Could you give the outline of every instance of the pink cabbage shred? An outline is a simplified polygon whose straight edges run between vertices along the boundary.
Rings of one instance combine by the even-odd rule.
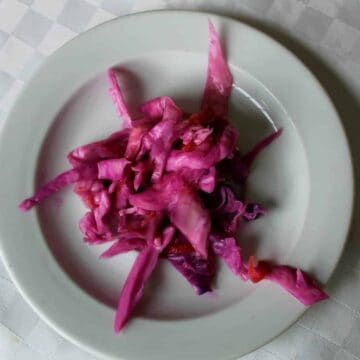
[[[329,296],[303,270],[261,261],[256,266],[244,257],[236,237],[242,222],[253,221],[267,213],[260,204],[249,202],[245,197],[245,186],[252,164],[261,151],[281,135],[282,129],[276,130],[243,155],[237,147],[239,136],[237,131],[227,118],[229,101],[233,80],[213,24],[209,22],[209,46],[207,78],[200,111],[190,115],[183,112],[170,97],[155,98],[140,106],[142,117],[132,119],[117,79],[117,69],[108,70],[111,96],[123,121],[123,129],[102,140],[76,148],[67,155],[72,168],[40,187],[33,196],[23,201],[19,206],[21,210],[27,211],[67,185],[74,184],[74,190],[88,209],[79,225],[85,241],[90,245],[110,242],[109,248],[100,257],[109,258],[130,251],[137,251],[138,255],[121,291],[115,318],[114,329],[118,333],[128,322],[160,257],[168,260],[185,278],[199,295],[212,290],[211,285],[216,272],[216,257],[222,259],[232,273],[244,281],[273,281],[307,307]]]

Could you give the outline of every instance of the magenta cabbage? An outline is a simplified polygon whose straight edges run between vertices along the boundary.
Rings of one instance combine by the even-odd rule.
[[[247,271],[247,267],[243,262],[241,254],[241,250],[237,243],[236,239],[233,237],[227,237],[223,238],[214,234],[210,237],[212,248],[215,254],[222,258],[231,271],[237,276],[239,276],[244,280],[248,280]]]
[[[158,260],[159,252],[156,248],[151,245],[147,245],[139,254],[135,261],[122,289],[119,300],[114,325],[114,331],[119,332],[124,327],[136,305],[142,297],[144,286],[154,269]]]
[[[270,272],[265,278],[278,284],[300,301],[300,302],[306,306],[309,306],[317,302],[328,298],[328,296],[310,276],[300,269],[296,269],[288,266],[273,266]]]
[[[206,259],[198,255],[194,252],[190,253],[186,253],[170,254],[166,257],[174,267],[178,271],[185,277],[198,295],[201,295],[212,290],[211,286],[215,273],[216,268],[214,260],[210,258]]]
[[[245,281],[257,282],[268,280],[278,284],[307,307],[326,298],[326,294],[304,271],[287,266],[279,266],[263,261],[256,263],[254,257],[245,260],[237,238],[242,223],[253,221],[267,213],[260,204],[247,200],[245,185],[253,163],[261,151],[281,135],[282,129],[277,130],[262,140],[244,155],[238,149],[239,134],[232,123],[227,119],[229,101],[233,80],[214,27],[210,21],[207,78],[200,111],[192,114],[182,111],[170,97],[158,97],[140,105],[140,118],[132,118],[118,82],[121,69],[109,69],[108,74],[110,92],[118,113],[123,119],[124,128],[105,139],[76,148],[67,155],[71,169],[61,174],[38,189],[36,194],[20,203],[20,209],[27,211],[67,185],[74,184],[74,191],[83,202],[87,210],[79,224],[85,242],[91,245],[109,243],[109,248],[102,253],[101,258],[108,258],[131,251],[139,252],[122,289],[115,318],[114,328],[116,333],[125,326],[142,296],[145,285],[160,258],[164,258],[179,271],[199,295],[212,290],[212,284],[216,271],[216,259],[220,258],[234,275]]]
[[[98,172],[96,166],[92,165],[82,165],[70,170],[65,172],[59,175],[55,178],[44,185],[31,197],[23,201],[19,206],[21,210],[26,211],[30,209],[38,203],[43,201],[52,195],[56,192],[68,185],[73,184],[79,181],[88,180],[96,180],[98,176]]]
[[[131,126],[131,120],[132,120],[125,102],[122,92],[120,88],[116,77],[116,73],[115,69],[109,69],[108,72],[108,77],[110,85],[109,92],[112,98],[118,112],[119,116],[123,119],[125,128]]]
[[[215,116],[226,116],[228,109],[228,102],[233,83],[233,79],[231,74],[213,24],[210,21],[209,26],[209,30],[210,34],[209,39],[208,62],[207,78],[202,101],[202,110],[209,110],[214,113]]]

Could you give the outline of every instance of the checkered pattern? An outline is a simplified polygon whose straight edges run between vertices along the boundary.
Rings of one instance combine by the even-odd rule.
[[[353,106],[349,111],[360,111],[360,0],[231,0],[225,1],[211,0],[14,0],[0,0],[0,126],[23,85],[45,58],[78,33],[117,16],[137,11],[164,8],[179,8],[212,11],[247,19],[252,22],[265,24],[269,28],[284,32],[315,53],[323,60],[350,90],[357,107]],[[360,245],[356,240],[360,238],[360,230],[358,226],[353,231],[339,266],[328,287],[332,299],[310,309],[293,327],[266,346],[243,358],[245,360],[360,360]],[[66,341],[45,325],[32,311],[17,292],[0,261],[0,358],[6,360],[44,359],[51,360],[70,359],[87,360],[96,359]],[[336,95],[336,91],[329,84],[329,92]],[[341,99],[345,99],[343,93],[338,94]],[[355,217],[359,219],[358,208]],[[350,140],[358,138],[350,136]]]

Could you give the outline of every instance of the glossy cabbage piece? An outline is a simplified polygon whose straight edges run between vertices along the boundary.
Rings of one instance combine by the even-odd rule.
[[[266,277],[266,279],[272,281],[276,283],[282,287],[304,305],[306,306],[310,306],[316,303],[329,297],[313,279],[307,274],[304,271],[287,266],[274,266]]]
[[[101,179],[114,180],[112,181],[122,180],[123,178],[124,173],[125,169],[130,163],[131,162],[123,158],[119,158],[121,159],[111,159],[99,161],[97,165],[98,165],[98,178]]]
[[[188,253],[172,255],[168,255],[168,259],[173,266],[183,275],[193,288],[195,292],[199,295],[212,291],[212,282],[215,275],[215,261],[211,258],[205,259],[194,252],[187,254]]]
[[[183,177],[189,185],[198,190],[208,193],[212,193],[215,189],[217,181],[217,175],[215,166],[208,169],[198,169],[184,168],[179,171],[179,175]]]
[[[236,276],[240,276],[244,280],[248,280],[248,272],[247,268],[243,262],[241,254],[241,248],[237,244],[235,237],[222,237],[218,235],[213,234],[210,236],[212,248],[215,254],[222,258],[225,263],[228,267]]]
[[[114,327],[114,332],[119,332],[125,325],[129,319],[135,307],[142,297],[145,284],[151,275],[155,267],[161,252],[170,242],[175,232],[174,228],[170,226],[164,230],[161,236],[155,238],[153,242],[149,241],[145,247],[140,252],[136,259],[121,291],[115,318]]]
[[[139,254],[135,261],[124,285],[121,291],[114,323],[114,331],[119,332],[124,327],[135,307],[141,298],[143,294],[144,285],[149,278],[155,267],[159,256],[159,251],[151,245],[147,245]]]
[[[209,140],[209,146],[201,146],[203,143],[196,147],[192,151],[172,150],[169,156],[166,167],[166,171],[178,171],[185,167],[188,167],[194,169],[207,169],[230,156],[235,149],[238,141],[238,134],[234,126],[227,122],[222,121],[222,129],[219,130],[218,134],[213,134],[211,141]]]
[[[78,147],[70,152],[67,157],[70,164],[74,167],[86,164],[92,164],[96,163],[101,160],[105,159],[120,158],[124,156],[125,151],[130,133],[129,129],[124,129],[113,134],[106,139],[102,140]]]
[[[26,211],[30,210],[34,206],[50,197],[52,195],[68,185],[73,184],[81,180],[94,180],[97,178],[98,174],[97,168],[94,166],[88,165],[84,165],[75,168],[71,170],[65,172],[59,175],[44,185],[31,197],[24,200],[19,206],[20,210]]]
[[[212,111],[217,116],[226,116],[228,111],[228,100],[230,95],[233,82],[233,79],[227,63],[218,37],[216,33],[214,25],[209,21],[209,39],[208,62],[207,78],[202,103],[202,109]]]
[[[171,222],[190,242],[198,254],[206,258],[208,247],[208,237],[210,230],[210,217],[208,211],[204,208],[198,195],[186,182],[181,176],[174,174],[167,174],[160,182],[156,183],[146,191],[129,196],[130,203],[134,206],[151,211],[161,210],[165,210]]]
[[[112,98],[118,112],[119,116],[123,118],[124,122],[124,128],[130,127],[132,119],[130,115],[121,90],[116,77],[116,73],[115,69],[109,69],[108,72],[108,77],[110,85],[109,90],[109,92]]]
[[[143,239],[135,238],[131,238],[127,239],[126,237],[120,239],[116,241],[105,251],[99,256],[104,259],[113,257],[114,256],[132,251],[141,251],[145,246],[145,242]]]
[[[249,169],[256,158],[260,153],[262,151],[274,141],[282,134],[283,130],[284,129],[280,129],[275,131],[260,141],[247,153],[242,157],[242,162]]]
[[[152,128],[147,135],[147,142],[150,148],[150,158],[154,165],[152,176],[152,180],[155,182],[160,180],[165,170],[168,157],[172,147],[172,145],[178,136],[176,132],[176,127],[182,120],[182,112],[170,98],[169,97],[156,99],[142,107],[142,111],[150,117],[155,117],[153,118],[161,117],[161,120],[155,125]]]
[[[211,250],[207,259],[206,259],[198,255],[186,237],[179,233],[178,233],[164,251],[163,257],[166,257],[179,273],[182,274],[193,288],[195,292],[199,295],[212,291],[212,282],[215,276],[216,268],[216,258]]]

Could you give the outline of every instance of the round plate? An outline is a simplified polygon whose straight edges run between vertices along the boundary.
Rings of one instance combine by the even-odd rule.
[[[3,258],[15,284],[37,313],[66,338],[99,356],[128,359],[210,359],[235,358],[252,350],[273,338],[297,319],[306,309],[277,286],[264,282],[256,286],[243,283],[220,265],[214,293],[198,297],[182,277],[166,262],[162,261],[146,290],[146,294],[133,319],[123,333],[115,335],[112,329],[114,310],[119,293],[135,255],[129,254],[107,261],[99,260],[98,256],[104,248],[87,246],[82,242],[77,223],[85,210],[69,189],[30,213],[23,214],[16,208],[20,200],[33,193],[35,187],[67,168],[66,155],[72,148],[104,137],[121,126],[107,92],[105,70],[111,66],[120,65],[125,96],[133,109],[142,101],[161,95],[170,95],[189,112],[198,109],[206,74],[209,18],[213,21],[223,41],[234,78],[230,117],[241,131],[240,149],[247,149],[273,128],[284,127],[283,136],[259,156],[249,180],[249,198],[264,203],[269,209],[269,216],[243,227],[241,235],[241,243],[246,253],[303,268],[324,284],[332,273],[341,253],[349,223],[353,196],[352,169],[346,140],[336,112],[324,91],[309,71],[288,51],[266,35],[244,24],[223,17],[207,14],[173,11],[160,11],[133,15],[116,19],[86,32],[64,46],[48,59],[20,96],[5,124],[0,143],[1,176],[0,185],[1,210],[0,225],[0,241]]]

